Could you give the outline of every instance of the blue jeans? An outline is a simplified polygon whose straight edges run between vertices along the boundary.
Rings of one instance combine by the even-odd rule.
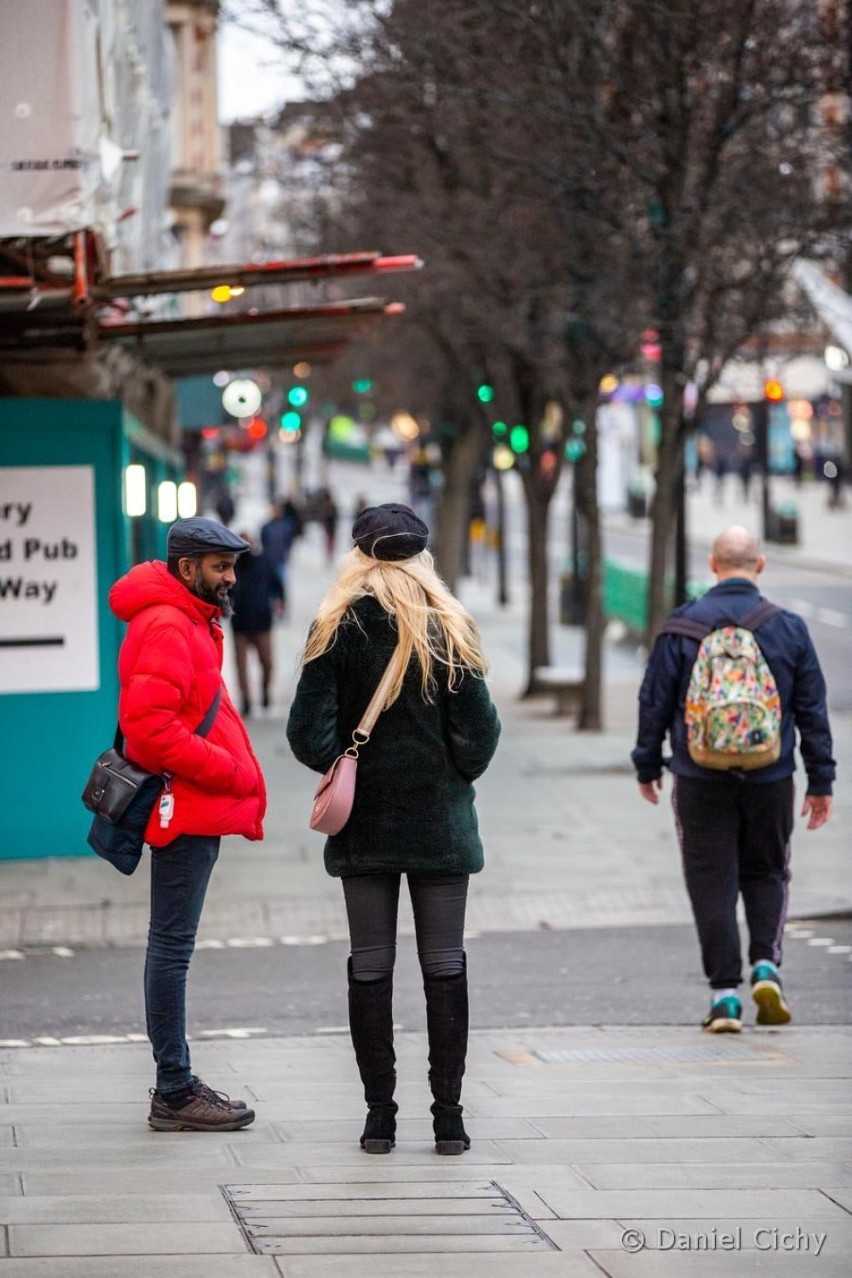
[[[179,1091],[191,1083],[190,1055],[186,1037],[186,991],[187,975],[209,880],[219,853],[220,837],[182,835],[163,848],[151,850],[151,912],[144,975],[146,1026],[157,1068],[156,1089],[162,1094]]]

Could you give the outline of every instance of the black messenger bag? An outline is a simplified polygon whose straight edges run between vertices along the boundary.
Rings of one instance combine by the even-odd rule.
[[[122,752],[123,736],[119,725],[112,747],[101,754],[95,762],[81,797],[84,806],[95,814],[86,840],[96,853],[124,874],[130,875],[135,871],[141,857],[145,831],[155,802],[163,789],[169,790],[170,779],[168,775],[150,773],[127,759]],[[196,735],[206,736],[215,720],[221,698],[221,686],[204,719],[195,731]]]

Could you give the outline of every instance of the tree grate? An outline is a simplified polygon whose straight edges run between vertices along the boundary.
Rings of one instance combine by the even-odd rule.
[[[250,1251],[264,1255],[298,1255],[376,1253],[543,1252],[560,1250],[535,1221],[528,1216],[514,1197],[495,1181],[358,1185],[220,1185]]]

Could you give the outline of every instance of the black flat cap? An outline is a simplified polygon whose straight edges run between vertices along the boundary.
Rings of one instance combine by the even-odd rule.
[[[217,521],[203,517],[192,517],[176,521],[169,529],[167,537],[167,552],[169,557],[176,556],[200,555],[218,551],[239,554],[249,549],[249,544]]]
[[[360,513],[354,522],[352,534],[356,546],[368,556],[384,561],[399,561],[413,557],[425,549],[428,541],[429,531],[425,523],[406,505],[384,504],[367,508]]]

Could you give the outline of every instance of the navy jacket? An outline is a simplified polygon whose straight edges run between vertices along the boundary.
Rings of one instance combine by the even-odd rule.
[[[235,633],[262,633],[271,629],[273,622],[273,601],[283,599],[283,586],[266,552],[253,549],[238,557],[235,568],[236,582],[231,593],[233,609],[232,626]]]
[[[762,769],[736,774],[744,783],[757,784],[783,779],[795,772],[795,733],[799,731],[799,745],[808,778],[807,794],[831,795],[835,772],[823,674],[805,621],[784,609],[760,626],[755,636],[776,681],[782,708],[781,753],[777,762]],[[684,709],[686,692],[699,645],[694,639],[662,633],[655,643],[639,694],[639,723],[637,744],[632,756],[640,784],[660,778],[663,765],[663,742],[668,732],[673,757],[667,762],[674,774],[718,782],[726,774],[694,764],[688,753]],[[709,625],[737,624],[762,598],[756,586],[746,579],[731,578],[712,588],[701,598],[678,608],[673,615],[685,615]]]

